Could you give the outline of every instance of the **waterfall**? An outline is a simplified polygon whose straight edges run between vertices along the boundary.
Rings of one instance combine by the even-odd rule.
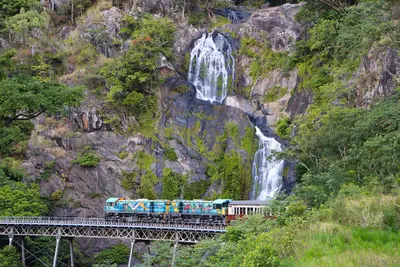
[[[256,126],[256,134],[259,138],[259,148],[255,155],[253,164],[252,168],[253,180],[253,189],[251,193],[251,199],[261,200],[265,200],[269,197],[274,198],[279,191],[281,187],[283,167],[284,167],[284,160],[268,159],[268,157],[272,155],[272,151],[276,151],[278,152],[282,151],[281,144],[274,139],[264,136],[260,129]]]
[[[212,32],[208,34],[203,34],[201,38],[196,41],[190,55],[190,63],[188,77],[188,81],[192,83],[196,88],[196,98],[208,101],[212,103],[217,102],[222,103],[226,97],[229,84],[230,81],[234,82],[234,59],[232,55],[232,48],[229,42],[222,34]]]

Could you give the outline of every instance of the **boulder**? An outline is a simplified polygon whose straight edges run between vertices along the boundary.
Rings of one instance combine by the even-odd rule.
[[[260,41],[268,41],[274,51],[288,51],[294,45],[296,41],[300,39],[302,32],[301,26],[295,21],[294,17],[303,4],[285,4],[281,6],[272,7],[259,10],[253,13],[241,29],[240,32],[242,36],[248,36]]]

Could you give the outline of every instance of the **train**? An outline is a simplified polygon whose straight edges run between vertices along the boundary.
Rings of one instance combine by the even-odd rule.
[[[269,205],[271,200],[262,201],[256,200],[245,200],[217,199],[213,201],[201,200],[165,200],[129,199],[112,197],[106,200],[104,208],[105,219],[127,222],[167,223],[182,224],[217,225],[226,225],[239,218],[251,214],[265,214],[264,210],[265,206]]]

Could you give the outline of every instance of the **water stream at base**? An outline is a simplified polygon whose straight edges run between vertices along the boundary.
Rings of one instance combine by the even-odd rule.
[[[260,129],[256,126],[256,134],[259,138],[259,148],[255,155],[252,168],[253,182],[253,188],[251,194],[251,199],[256,200],[265,200],[269,198],[274,198],[279,191],[281,187],[282,183],[282,175],[284,164],[284,160],[269,159],[273,150],[278,152],[282,151],[282,147],[280,143],[273,138],[268,137],[264,136]]]
[[[226,97],[230,79],[234,80],[234,59],[232,55],[232,48],[228,40],[222,34],[212,32],[207,34],[203,34],[201,38],[196,41],[190,55],[190,63],[188,77],[188,81],[195,85],[196,89],[196,98],[201,99],[206,101],[222,103]]]

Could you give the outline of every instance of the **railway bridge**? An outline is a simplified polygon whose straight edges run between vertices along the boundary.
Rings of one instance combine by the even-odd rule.
[[[136,241],[168,241],[174,243],[174,251],[172,265],[174,266],[176,251],[178,243],[194,244],[199,242],[204,239],[211,238],[216,235],[226,232],[225,226],[189,225],[167,224],[137,223],[126,223],[96,218],[83,218],[69,217],[65,218],[57,217],[0,217],[0,235],[8,236],[9,240],[9,245],[11,246],[15,237],[21,236],[22,262],[25,266],[25,253],[24,236],[52,236],[56,238],[56,247],[53,262],[53,267],[57,267],[57,260],[59,247],[61,238],[68,238],[70,246],[70,266],[74,267],[73,242],[73,238],[108,238],[129,240],[131,245],[129,261],[128,266],[131,267],[134,248]]]

